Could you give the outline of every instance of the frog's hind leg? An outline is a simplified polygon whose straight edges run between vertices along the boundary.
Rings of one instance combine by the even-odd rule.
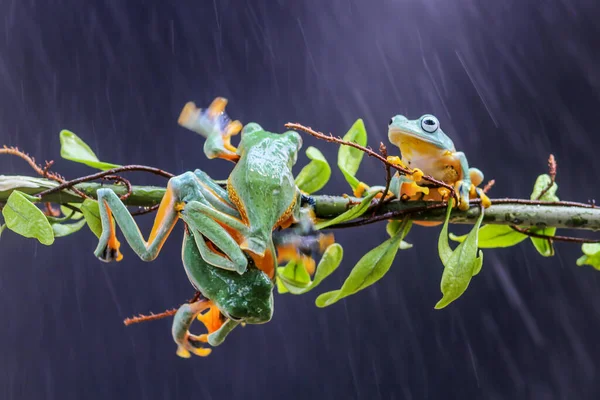
[[[231,136],[238,134],[242,128],[242,124],[238,121],[231,121],[224,111],[227,104],[227,99],[218,96],[207,109],[203,109],[197,108],[193,102],[188,102],[184,107],[179,117],[178,122],[180,125],[204,136],[206,140],[204,147],[204,152],[209,159],[216,158],[221,158],[236,162],[240,158],[236,153],[236,149],[230,142]]]
[[[201,356],[208,356],[212,350],[201,346],[207,341],[201,336],[194,335],[189,332],[190,326],[194,320],[201,312],[211,308],[213,304],[209,299],[201,299],[195,302],[182,305],[175,314],[172,327],[172,334],[174,341],[178,344],[177,355],[184,358],[189,358],[192,353]]]
[[[194,233],[194,239],[203,259],[212,265],[229,270],[234,270],[241,274],[246,271],[248,261],[246,257],[233,236],[221,225],[203,211],[210,210],[220,214],[220,212],[208,206],[197,201],[191,201],[186,204],[181,212],[181,217]],[[210,240],[224,255],[212,251],[206,244],[204,238]],[[230,218],[235,220],[235,216]]]
[[[115,222],[121,229],[130,246],[142,260],[147,261],[153,260],[157,256],[176,223],[178,218],[179,198],[173,190],[170,180],[165,194],[160,204],[148,241],[145,241],[134,219],[125,205],[111,189],[104,188],[97,191],[102,230],[98,245],[94,253],[102,261],[119,261],[123,258],[119,251],[120,244],[116,237],[116,231]]]

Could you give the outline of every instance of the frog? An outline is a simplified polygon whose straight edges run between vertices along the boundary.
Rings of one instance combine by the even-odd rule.
[[[398,198],[432,200],[445,200],[449,194],[447,188],[439,188],[435,191],[424,185],[422,178],[425,173],[438,180],[453,186],[458,200],[455,204],[460,210],[468,210],[470,206],[470,199],[480,198],[482,206],[486,208],[492,204],[482,189],[478,187],[484,180],[484,176],[481,170],[469,166],[467,158],[463,152],[457,151],[453,142],[442,130],[438,118],[430,114],[426,114],[415,120],[411,120],[402,115],[397,115],[390,119],[388,126],[388,140],[400,149],[401,157],[389,156],[388,161],[412,170],[412,176],[400,176],[397,172],[393,177],[390,187],[391,192]]]
[[[171,178],[157,210],[153,226],[146,241],[125,205],[110,188],[101,188],[97,192],[102,231],[94,255],[106,263],[123,260],[116,232],[117,225],[131,248],[143,261],[151,261],[155,259],[178,221],[183,219],[184,231],[182,258],[184,269],[192,285],[202,295],[196,301],[182,305],[175,314],[172,329],[172,335],[177,345],[177,355],[187,358],[193,354],[205,357],[212,350],[202,346],[203,342],[217,347],[238,324],[261,324],[269,321],[273,313],[273,290],[278,257],[272,231],[287,228],[299,220],[304,195],[295,184],[292,169],[303,141],[297,132],[289,131],[279,134],[266,131],[259,124],[251,122],[242,127],[240,121],[232,121],[225,113],[226,98],[215,99],[207,109],[200,109],[190,102],[185,105],[178,120],[180,125],[205,137],[204,153],[209,158],[219,158],[236,163],[223,187],[202,170],[189,171]],[[192,335],[189,330],[194,319],[201,320],[208,332],[202,335]],[[230,138],[240,133],[240,142],[237,148],[231,144]]]

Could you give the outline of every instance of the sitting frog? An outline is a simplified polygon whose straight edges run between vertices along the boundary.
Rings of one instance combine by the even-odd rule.
[[[188,172],[170,179],[160,205],[148,241],[144,239],[133,218],[119,197],[110,189],[101,189],[97,192],[103,231],[95,255],[104,261],[118,261],[122,260],[116,235],[115,222],[120,227],[129,245],[145,262],[155,259],[179,218],[186,222],[182,255],[185,270],[192,284],[203,297],[192,304],[185,304],[177,311],[173,324],[173,336],[178,346],[178,356],[189,357],[191,353],[203,356],[209,353],[211,349],[202,348],[201,343],[207,342],[214,346],[220,344],[231,330],[240,323],[258,324],[269,321],[273,311],[272,291],[277,263],[277,246],[273,240],[273,230],[287,227],[299,219],[302,194],[295,184],[292,172],[302,141],[299,135],[292,131],[281,134],[267,132],[256,123],[249,123],[241,130],[241,142],[237,149],[230,144],[231,135],[239,133],[241,125],[237,120],[233,122],[224,114],[225,99],[217,98],[207,110],[197,109],[191,102],[186,105],[179,119],[180,124],[206,137],[205,152],[209,158],[219,157],[237,163],[227,181],[227,189],[223,188],[202,171]],[[206,325],[209,334],[196,336],[189,333],[189,327],[196,317]]]
[[[483,173],[478,168],[470,168],[466,157],[463,152],[457,152],[451,139],[442,131],[438,120],[435,116],[427,114],[416,120],[409,120],[400,114],[394,117],[389,121],[388,137],[391,143],[399,147],[401,152],[401,158],[388,156],[388,160],[405,167],[414,170],[412,177],[402,176],[396,173],[390,186],[392,193],[399,198],[431,200],[443,200],[448,194],[446,188],[440,188],[436,191],[430,191],[428,186],[422,186],[422,179],[423,173],[429,174],[434,178],[454,186],[458,199],[458,207],[462,210],[469,210],[469,198],[481,198],[483,207],[489,207],[491,203],[489,199],[478,186],[484,179]]]

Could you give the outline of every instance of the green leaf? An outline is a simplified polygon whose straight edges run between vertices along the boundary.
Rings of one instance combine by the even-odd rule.
[[[335,243],[327,247],[320,260],[316,268],[315,276],[313,281],[303,285],[296,285],[288,280],[282,273],[278,277],[281,284],[285,289],[285,292],[278,291],[281,293],[289,292],[296,295],[305,293],[315,288],[326,278],[337,269],[340,264],[343,257],[343,250],[341,245]],[[279,271],[282,268],[278,268]]]
[[[513,246],[525,240],[528,236],[513,230],[509,225],[485,225],[479,229],[478,236],[478,248],[504,248]],[[451,240],[463,243],[468,235],[457,236],[451,233],[449,235]]]
[[[18,191],[13,191],[9,197],[2,211],[3,216],[6,222],[8,228],[16,233],[28,238],[37,238],[41,244],[50,245],[54,242],[54,237],[52,228],[46,217],[40,209],[30,201],[27,198],[24,194]]]
[[[67,130],[63,130],[60,132],[61,156],[65,159],[84,164],[88,166],[102,170],[107,170],[120,167],[120,165],[113,164],[100,161],[88,145],[76,135],[74,133]]]
[[[2,234],[2,233],[6,228],[6,224],[1,224],[0,227],[0,238]]]
[[[541,174],[536,180],[533,191],[530,198],[533,200],[537,200],[548,201],[560,201],[556,194],[558,187],[555,181],[551,188],[541,197],[539,197],[542,192],[550,185],[551,181],[551,177],[547,174]]]
[[[83,218],[83,214],[79,212],[74,212],[73,214],[73,210],[63,205],[60,206],[61,211],[64,216],[70,216],[69,220],[70,219],[77,220]],[[71,203],[68,205],[76,209],[80,209],[80,205],[78,204]]]
[[[387,223],[386,227],[386,231],[390,237],[392,237],[397,233],[401,226],[402,222],[401,220],[392,220]],[[413,245],[402,240],[399,245],[399,250],[404,250],[409,249],[413,247]]]
[[[399,244],[410,228],[412,221],[406,220],[403,228],[395,235],[367,253],[362,257],[354,267],[340,289],[321,294],[316,300],[317,307],[325,307],[331,305],[344,298],[354,294],[375,283],[385,275],[391,266],[394,259],[399,249]]]
[[[537,178],[530,198],[533,200],[552,201],[560,201],[556,194],[558,187],[555,181],[549,190],[540,197],[541,193],[552,183],[551,178],[548,174],[542,174]],[[536,249],[542,256],[547,257],[553,256],[555,253],[553,244],[547,239],[530,237],[532,243]],[[535,228],[531,230],[531,232],[548,236],[554,236],[556,232],[556,228],[552,227],[547,227],[545,228]]]
[[[341,145],[338,152],[338,166],[353,190],[357,187],[360,182],[355,177],[358,170],[364,154],[361,150],[349,146]],[[364,147],[367,143],[367,135],[364,124],[363,119],[358,119],[352,126],[343,138],[346,141],[355,143]]]
[[[577,259],[576,263],[578,266],[589,265],[593,266],[595,269],[600,270],[600,243],[586,243],[582,245],[582,252],[585,254],[578,259]]]
[[[437,310],[445,307],[463,294],[469,285],[471,278],[477,274],[481,269],[483,262],[483,253],[478,248],[478,237],[479,227],[483,219],[484,211],[481,209],[480,215],[473,228],[464,241],[458,245],[454,252],[450,247],[448,240],[448,223],[452,208],[453,199],[450,199],[445,221],[438,242],[438,248],[441,260],[444,266],[441,282],[441,291],[443,295],[442,299],[434,306]]]
[[[85,199],[80,208],[87,223],[91,231],[92,231],[99,239],[102,233],[102,225],[100,215],[99,205],[97,201],[89,199]]]
[[[67,236],[78,231],[86,224],[86,220],[82,219],[77,222],[70,224],[62,224],[58,223],[52,224],[52,228],[54,233],[54,237],[62,237]]]
[[[281,279],[285,282],[287,282],[296,287],[305,287],[311,284],[311,279],[309,274],[301,261],[292,260],[284,267],[278,268],[278,273]]]
[[[295,180],[297,186],[306,193],[310,194],[318,191],[327,183],[331,175],[331,169],[327,161],[321,152],[313,146],[307,148],[306,153],[307,157],[312,160],[309,164],[304,167],[297,176]]]
[[[536,249],[542,256],[547,257],[554,256],[555,253],[553,244],[547,239],[530,237],[533,244]],[[556,232],[556,227],[548,227],[546,228],[535,228],[531,229],[531,232],[548,236],[554,236]]]
[[[316,229],[320,230],[332,225],[337,224],[357,218],[364,214],[370,206],[372,199],[379,193],[375,192],[368,195],[362,200],[360,204],[356,205],[345,212],[330,220],[327,220],[316,224]]]
[[[276,276],[276,283],[277,289],[279,294],[284,294],[289,292],[289,291],[283,283],[279,276]]]

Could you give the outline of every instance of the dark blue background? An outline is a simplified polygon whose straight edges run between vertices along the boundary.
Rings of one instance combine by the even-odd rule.
[[[597,0],[411,1],[174,1],[0,1],[0,143],[20,146],[39,159],[56,159],[56,169],[71,179],[91,171],[59,158],[58,131],[70,128],[90,144],[104,161],[152,165],[176,173],[201,167],[215,178],[225,178],[232,164],[205,159],[202,139],[175,124],[182,106],[191,99],[204,106],[218,95],[230,98],[229,113],[244,122],[257,121],[269,130],[282,131],[284,122],[297,121],[341,136],[358,117],[364,118],[373,148],[386,138],[386,124],[398,112],[413,118],[433,112],[471,163],[496,180],[492,196],[528,197],[537,174],[544,173],[549,152],[557,156],[560,198],[585,202],[598,194],[597,164],[600,66]],[[0,399],[227,399],[231,398],[506,399],[591,399],[599,397],[600,282],[598,270],[574,265],[580,246],[559,244],[554,259],[542,259],[526,241],[514,249],[486,251],[484,267],[461,299],[442,311],[435,311],[442,268],[435,249],[439,228],[414,228],[408,240],[416,246],[399,254],[388,275],[374,286],[325,310],[314,307],[316,294],[338,287],[359,257],[386,238],[383,224],[335,233],[346,249],[343,267],[317,290],[304,296],[276,296],[276,312],[270,324],[237,329],[209,358],[178,359],[168,320],[124,328],[124,317],[174,307],[193,294],[180,263],[181,229],[176,230],[155,263],[143,263],[126,247],[123,262],[106,266],[92,256],[97,240],[89,231],[58,240],[49,248],[6,231],[0,242]],[[359,177],[375,184],[384,171],[375,160],[365,159]],[[32,173],[22,160],[1,156],[0,173]],[[345,193],[349,188],[336,169],[326,192]],[[306,138],[305,145],[317,145],[335,165],[336,146]],[[164,184],[159,178],[131,174],[133,182]],[[152,218],[144,218],[143,231],[147,233]],[[296,171],[308,161],[301,155]]]

